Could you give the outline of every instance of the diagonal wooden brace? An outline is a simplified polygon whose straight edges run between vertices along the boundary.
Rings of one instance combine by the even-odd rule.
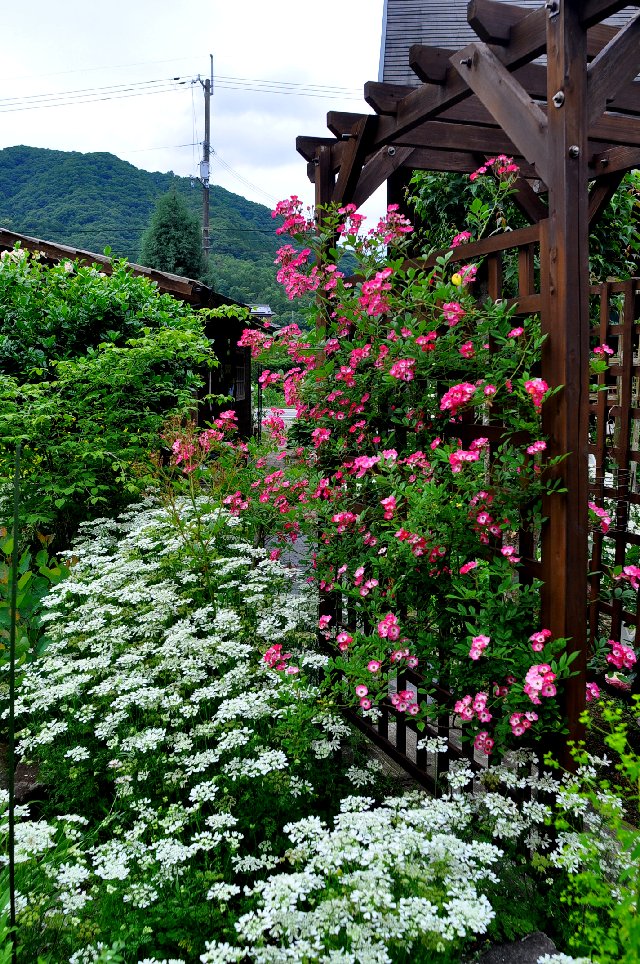
[[[614,100],[617,93],[627,84],[633,82],[640,69],[640,13],[637,13],[629,22],[603,49],[591,63],[588,68],[588,114],[587,121],[589,128],[597,121]]]
[[[582,25],[587,28],[591,27],[628,6],[640,6],[640,2],[629,2],[629,0],[583,0],[580,18]]]
[[[373,132],[377,126],[378,120],[377,115],[365,115],[358,120],[352,129],[342,157],[338,177],[333,194],[333,201],[338,204],[348,203],[352,200],[353,194],[358,183],[365,159],[370,150]]]
[[[388,178],[394,171],[405,164],[414,152],[414,148],[410,147],[386,147],[379,150],[367,163],[363,169],[361,177],[351,200],[358,207],[368,199]]]
[[[541,179],[548,184],[547,157],[547,119],[545,114],[486,44],[478,42],[473,43],[459,51],[451,58],[451,63],[528,161],[534,165]]]

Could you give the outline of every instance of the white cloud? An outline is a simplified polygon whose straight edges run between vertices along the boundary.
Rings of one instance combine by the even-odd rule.
[[[294,148],[297,134],[327,136],[326,117],[327,110],[367,111],[364,100],[343,99],[344,89],[359,95],[365,82],[377,77],[382,19],[382,0],[324,0],[320,8],[294,0],[236,0],[112,0],[106,7],[92,8],[76,0],[68,0],[64,7],[40,0],[32,0],[28,8],[14,3],[3,8],[3,27],[0,39],[0,148],[20,144],[84,152],[109,151],[139,167],[187,175],[196,174],[200,148],[189,143],[204,139],[202,86],[190,83],[198,74],[209,75],[209,53],[214,56],[214,74],[219,77],[212,102],[212,143],[219,156],[212,165],[212,181],[262,203],[294,193],[311,202],[314,194],[306,175],[306,164]],[[171,92],[142,96],[120,96],[123,91],[100,89],[123,85],[135,91],[136,85],[179,76],[188,82]],[[322,97],[262,91],[255,80],[336,88]],[[80,90],[104,98],[88,104],[42,109],[46,95]],[[252,190],[239,177],[256,185],[261,191]],[[230,165],[239,178],[222,165]]]

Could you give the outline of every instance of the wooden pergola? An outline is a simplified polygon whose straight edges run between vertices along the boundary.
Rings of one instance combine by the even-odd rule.
[[[422,82],[417,88],[374,82],[365,84],[365,98],[375,114],[328,113],[329,137],[298,137],[297,149],[307,161],[318,208],[330,203],[361,205],[385,180],[392,190],[414,170],[472,172],[491,154],[504,153],[514,157],[522,170],[514,198],[532,226],[465,247],[464,260],[515,248],[529,253],[520,260],[520,299],[523,311],[538,311],[546,338],[540,372],[551,386],[564,386],[543,406],[543,430],[550,440],[550,455],[568,454],[558,470],[568,491],[548,497],[539,573],[544,582],[542,619],[556,637],[569,637],[579,674],[567,683],[565,707],[573,739],[581,734],[578,717],[584,707],[587,652],[586,574],[588,570],[589,430],[589,231],[603,213],[626,172],[640,166],[640,38],[640,13],[630,8],[628,23],[618,30],[602,23],[607,17],[640,4],[616,0],[549,0],[534,10],[492,0],[470,0],[466,17],[478,40],[457,51],[414,44],[410,49],[410,66]],[[500,266],[494,261],[489,274],[489,294],[500,296]],[[540,290],[533,289],[532,245],[539,247]],[[627,381],[635,374],[629,350],[624,357]]]

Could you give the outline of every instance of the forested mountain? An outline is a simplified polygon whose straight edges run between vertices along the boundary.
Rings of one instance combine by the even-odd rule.
[[[202,192],[199,184],[173,174],[143,171],[109,153],[86,154],[17,146],[0,150],[0,225],[16,232],[101,253],[108,246],[115,255],[138,261],[140,240],[159,197],[175,189],[197,215],[201,214]],[[275,280],[274,258],[279,243],[269,208],[213,185],[210,199],[211,243],[210,275],[203,279],[220,293],[246,303],[267,303],[283,320],[290,320],[292,306]]]

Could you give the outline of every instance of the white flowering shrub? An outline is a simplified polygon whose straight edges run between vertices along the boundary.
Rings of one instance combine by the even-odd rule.
[[[150,501],[114,521],[103,519],[84,526],[75,548],[72,575],[46,599],[45,616],[49,644],[42,658],[27,668],[15,712],[22,723],[18,749],[24,760],[37,763],[49,795],[44,819],[22,819],[17,832],[25,960],[34,960],[43,927],[57,961],[85,934],[109,946],[124,912],[131,943],[141,956],[165,948],[168,957],[184,939],[185,919],[192,935],[219,930],[220,907],[205,895],[226,876],[245,881],[279,865],[286,842],[280,829],[286,821],[326,810],[331,798],[350,785],[336,773],[335,753],[349,729],[328,705],[319,710],[318,679],[325,659],[314,651],[314,600],[304,586],[291,587],[291,573],[243,540],[238,519],[202,503],[179,503],[180,529],[166,510]],[[186,529],[196,526],[214,535],[206,592],[198,566],[184,550]],[[289,674],[270,668],[261,657],[274,643],[286,645],[299,672]]]
[[[372,799],[354,797],[346,799],[331,828],[314,816],[284,827],[293,845],[287,856],[291,869],[256,883],[249,891],[258,897],[258,908],[242,916],[236,924],[239,947],[222,941],[210,941],[201,960],[210,964],[248,960],[257,962],[338,961],[354,964],[387,964],[407,960],[459,960],[459,950],[464,938],[485,933],[495,913],[481,887],[488,881],[498,882],[493,869],[503,853],[493,844],[459,839],[458,833],[470,822],[471,814],[462,801],[441,802],[419,794],[409,794],[375,807]]]
[[[37,766],[48,795],[31,814],[23,805],[16,814],[16,866],[20,964],[42,959],[73,964],[224,964],[228,962],[335,962],[408,964],[415,961],[460,962],[494,939],[518,937],[555,919],[556,930],[562,930],[561,895],[568,879],[597,868],[613,900],[623,900],[635,839],[622,849],[607,830],[606,813],[619,806],[609,788],[599,786],[591,762],[560,778],[535,773],[524,752],[483,773],[481,786],[467,763],[451,763],[440,800],[419,792],[383,800],[377,762],[338,752],[352,736],[321,685],[325,658],[315,650],[316,599],[279,564],[244,540],[241,521],[198,498],[176,502],[171,512],[150,500],[118,519],[88,523],[73,551],[71,576],[53,588],[45,603],[48,643],[40,660],[27,666],[18,694],[19,753]],[[443,752],[442,738],[425,737],[420,744],[430,753]],[[6,793],[0,800],[6,836]],[[206,553],[189,551],[195,542],[208,547]],[[553,803],[557,831],[549,833]]]

